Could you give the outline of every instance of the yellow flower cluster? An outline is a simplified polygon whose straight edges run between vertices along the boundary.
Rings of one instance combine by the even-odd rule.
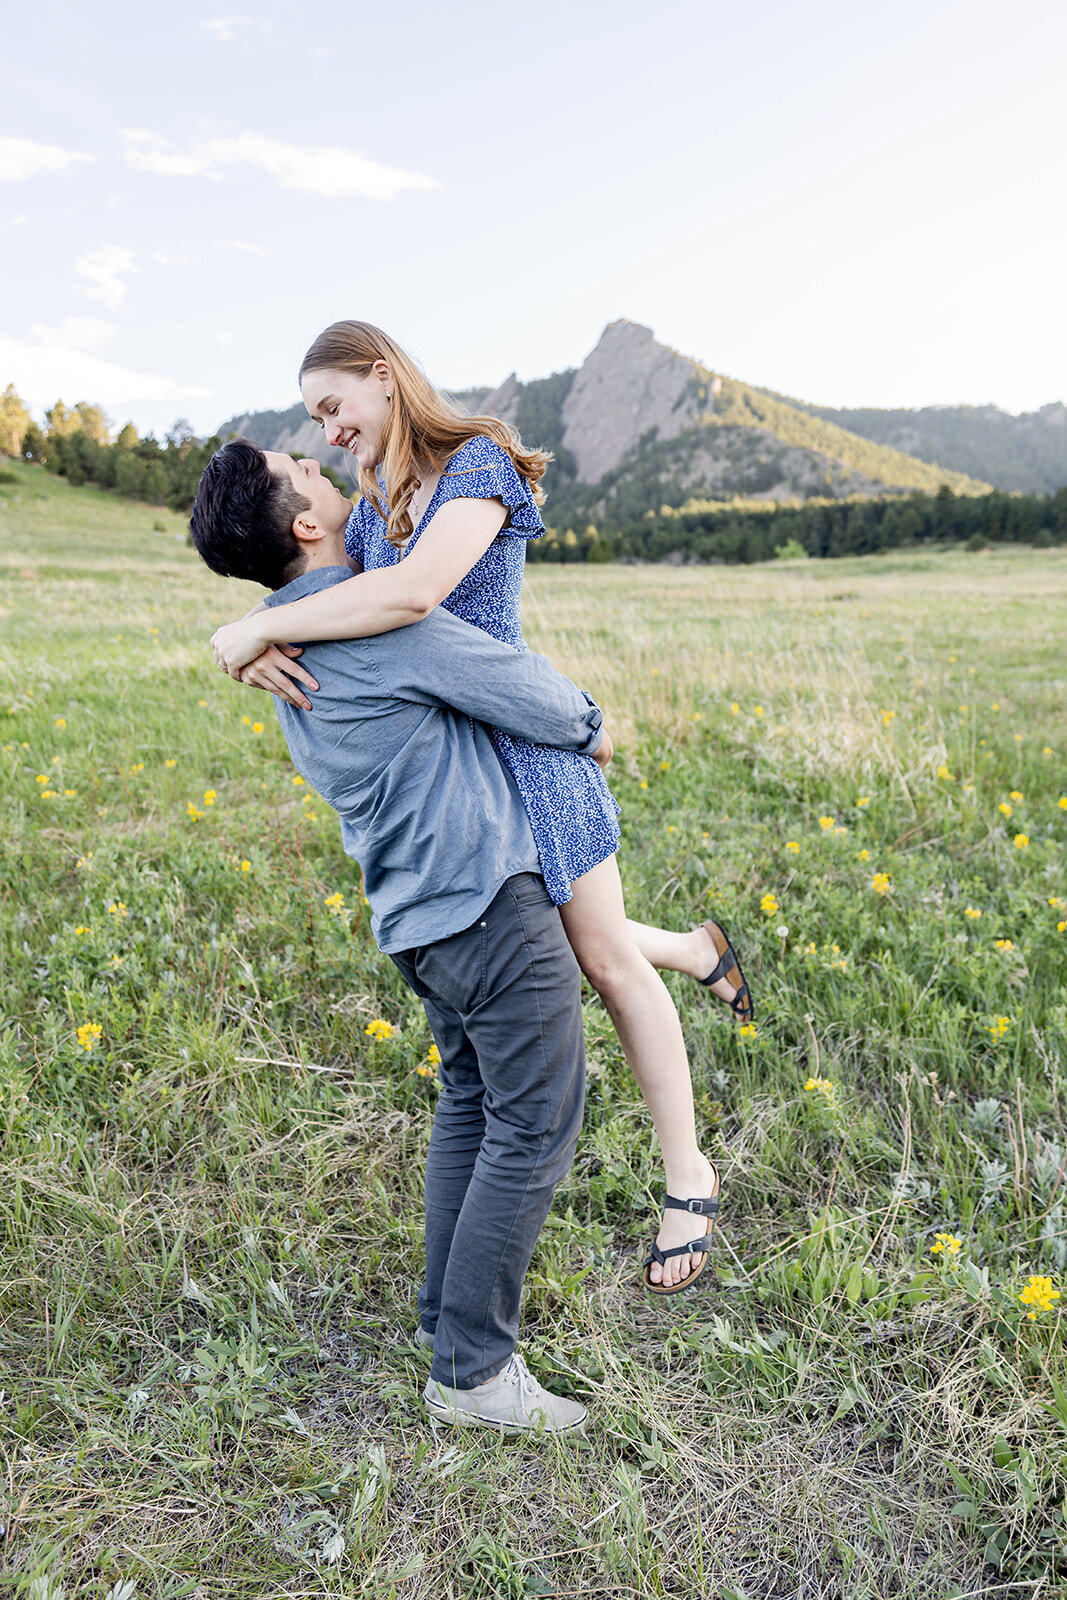
[[[1028,834],[1020,833],[1015,836],[1014,841],[1015,847],[1020,850],[1028,848],[1030,842]]]
[[[202,819],[206,813],[198,809],[191,800],[187,804],[187,814],[194,822]]]
[[[1006,819],[1011,817],[1013,813],[1013,808],[1008,802],[1001,802],[998,806],[998,810]]]
[[[432,1066],[437,1066],[441,1064],[442,1059],[438,1045],[432,1044],[427,1055],[427,1062]]]
[[[1008,1016],[997,1015],[987,1027],[993,1042],[999,1042],[1009,1028],[1011,1020]]]
[[[812,1076],[808,1079],[804,1086],[806,1092],[817,1092],[822,1095],[828,1107],[833,1110],[839,1109],[839,1103],[837,1097],[837,1086],[833,1081],[826,1078]]]
[[[895,717],[895,710],[880,710],[880,715],[884,726],[890,726]]]
[[[935,1236],[935,1241],[930,1248],[930,1252],[936,1255],[943,1253],[957,1255],[962,1247],[962,1239],[950,1234],[938,1232]]]
[[[324,898],[324,904],[329,911],[335,915],[340,915],[343,910],[345,905],[344,896],[339,892]]]
[[[102,1035],[102,1025],[92,1022],[86,1022],[77,1029],[78,1045],[88,1053],[98,1044]]]
[[[396,1036],[399,1030],[392,1024],[382,1019],[374,1019],[366,1026],[364,1032],[377,1042],[389,1040]]]
[[[1023,1304],[1038,1308],[1028,1312],[1027,1319],[1032,1321],[1036,1320],[1037,1311],[1051,1311],[1055,1300],[1061,1298],[1060,1291],[1054,1289],[1051,1277],[1032,1275],[1028,1279],[1027,1285],[1018,1297]]]
[[[799,842],[795,841],[787,841],[786,846],[787,850],[793,853],[798,853],[800,848]]]
[[[939,765],[936,770],[936,775],[939,779],[951,782],[956,781],[946,765]]]
[[[753,1023],[747,1023],[740,1026],[739,1033],[742,1038],[749,1038],[757,1036],[758,1031],[757,1026]]]
[[[833,816],[828,815],[820,817],[819,822],[820,829],[827,831],[833,829],[835,825],[835,820]]]
[[[872,881],[872,890],[876,893],[884,895],[890,891],[890,882],[889,875],[885,873],[880,872],[874,874]]]
[[[126,918],[129,914],[127,906],[120,899],[109,904],[107,908],[108,913],[118,919]]]
[[[217,790],[210,788],[204,791],[203,799],[206,806],[212,806],[217,798]]]
[[[964,915],[971,920],[975,920],[981,918],[982,914],[982,910],[969,906],[964,909]]]
[[[779,904],[773,893],[767,893],[763,895],[760,903],[761,909],[766,916],[772,917],[779,911]]]
[[[996,949],[1004,951],[1013,951],[1015,947],[1013,941],[1006,939],[998,939],[994,941]]]

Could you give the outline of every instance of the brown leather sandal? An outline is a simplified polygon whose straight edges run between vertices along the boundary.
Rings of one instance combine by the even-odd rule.
[[[675,1294],[692,1286],[703,1273],[708,1263],[708,1247],[715,1228],[715,1221],[719,1208],[719,1175],[717,1169],[713,1165],[715,1192],[711,1197],[681,1200],[668,1194],[665,1196],[664,1209],[679,1209],[707,1217],[704,1235],[676,1248],[662,1250],[654,1240],[643,1270],[643,1285],[653,1295],[666,1296]],[[649,1268],[655,1262],[662,1267],[668,1258],[688,1253],[701,1255],[700,1265],[676,1284],[668,1285],[654,1283],[649,1276]]]
[[[724,928],[715,920],[708,920],[701,925],[712,939],[720,959],[709,975],[699,981],[703,986],[710,987],[723,979],[735,985],[736,993],[729,999],[724,1001],[730,1008],[739,1022],[747,1024],[754,1020],[754,1008],[749,988],[744,976],[736,953]]]

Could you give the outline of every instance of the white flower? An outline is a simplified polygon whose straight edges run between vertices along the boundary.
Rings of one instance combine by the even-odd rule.
[[[789,927],[783,924],[778,926],[776,931],[778,937],[784,939],[788,937],[789,931]]]

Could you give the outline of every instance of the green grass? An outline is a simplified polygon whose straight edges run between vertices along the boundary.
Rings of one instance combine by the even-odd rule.
[[[1067,1375],[1059,1305],[1029,1321],[1017,1296],[1031,1273],[1064,1280],[1065,921],[1062,654],[1067,555],[1013,550],[704,570],[533,568],[525,604],[529,639],[604,700],[620,748],[611,780],[623,807],[622,869],[633,914],[678,927],[721,914],[739,943],[760,1012],[757,1034],[743,1038],[696,985],[671,978],[691,1048],[702,1134],[724,1173],[724,1221],[712,1268],[692,1295],[654,1304],[637,1287],[659,1181],[648,1123],[602,1007],[588,996],[589,1108],[577,1161],[538,1247],[525,1300],[523,1345],[538,1376],[589,1405],[586,1439],[538,1446],[434,1431],[419,1405],[428,1362],[411,1344],[421,1251],[420,1179],[435,1090],[419,1072],[432,1042],[419,1008],[370,941],[358,881],[328,809],[295,781],[270,705],[215,672],[205,638],[252,595],[201,570],[177,518],[18,469],[19,483],[0,485],[0,757],[5,799],[0,841],[0,1521],[0,1591],[102,1598],[128,1579],[139,1596],[498,1596],[931,1597],[1061,1594],[1066,1569]],[[958,1255],[931,1254],[937,1232],[963,1240]],[[364,1030],[381,1017],[399,1031],[378,1044]]]

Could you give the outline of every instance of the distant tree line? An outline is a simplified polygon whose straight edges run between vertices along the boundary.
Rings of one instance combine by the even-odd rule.
[[[141,437],[129,422],[112,439],[108,420],[100,407],[83,401],[69,409],[60,400],[45,413],[44,427],[37,425],[10,384],[0,396],[0,452],[39,464],[77,486],[91,483],[121,495],[178,510],[191,508],[203,467],[222,441],[217,437],[200,441],[186,422],[178,420],[160,443],[152,434]]]
[[[141,437],[129,422],[112,439],[109,422],[101,407],[82,401],[69,410],[61,400],[45,413],[44,428],[35,423],[13,387],[9,384],[0,396],[0,453],[39,464],[76,486],[91,484],[124,496],[181,511],[192,508],[202,470],[223,441],[218,435],[200,440],[186,421],[178,420],[159,442],[152,433]],[[327,467],[322,472],[345,493],[349,491]]]
[[[1067,487],[1048,495],[1010,495],[1000,491],[978,496],[958,496],[945,484],[935,495],[919,494],[797,502],[702,501],[675,508],[665,506],[620,529],[606,532],[590,522],[582,530],[551,528],[545,537],[528,543],[528,559],[561,562],[688,559],[701,562],[752,563],[784,556],[837,557],[926,544],[961,544],[977,550],[991,543],[1008,542],[1043,547],[1067,544]]]

